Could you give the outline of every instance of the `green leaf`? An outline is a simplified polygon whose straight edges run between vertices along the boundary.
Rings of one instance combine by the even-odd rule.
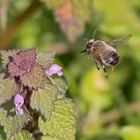
[[[24,106],[24,113],[22,115],[16,116],[18,115],[12,116],[8,116],[7,117],[6,112],[5,110],[1,108],[0,111],[1,115],[0,116],[0,123],[3,127],[4,125],[4,131],[6,134],[7,138],[10,138],[11,137],[20,131],[29,120],[30,116],[26,108]]]
[[[29,72],[25,74],[20,77],[22,82],[25,86],[28,86],[32,88],[40,88],[38,87],[43,88],[44,86],[45,78],[43,74],[43,70],[41,66],[37,65],[33,67],[30,72]]]
[[[46,84],[45,88],[43,89],[39,89],[36,91],[34,91],[31,97],[31,106],[32,108],[37,110],[40,111],[45,118],[48,119],[50,118],[51,114],[54,109],[54,101],[56,100],[57,94],[57,90],[56,86],[50,84]]]
[[[7,50],[9,51],[4,50],[0,51],[0,53],[2,60],[2,64],[4,68],[9,62],[10,60],[10,56],[11,57],[15,55],[20,51],[15,49],[14,49],[12,50]]]
[[[64,79],[60,77],[56,77],[58,78],[53,79],[58,89],[59,95],[58,93],[58,98],[63,98],[64,97],[66,92],[68,88],[67,81]]]
[[[53,137],[57,137],[60,140],[75,140],[75,125],[76,121],[75,116],[75,107],[73,103],[69,99],[65,98],[66,99],[61,99],[56,101],[55,104],[55,109],[52,113],[51,117],[49,121],[44,121],[40,116],[39,121],[39,127],[43,134],[46,135],[48,134],[49,135]]]
[[[19,86],[15,83],[14,79],[7,78],[5,79],[0,79],[0,105],[11,99],[12,96],[16,94],[19,90]]]
[[[130,125],[132,126],[126,126],[120,129],[120,135],[122,136],[123,140],[140,140],[140,127],[138,126],[134,126]]]
[[[42,136],[41,139],[42,140],[60,140],[55,137],[47,136]]]
[[[53,64],[55,53],[56,52],[39,52],[37,56],[37,63],[38,63],[44,67],[45,68],[46,68],[52,64]]]
[[[23,130],[19,132],[15,135],[8,140],[36,140],[32,137],[31,133],[30,133],[27,131]]]
[[[0,126],[0,140],[6,140],[6,135],[5,134],[2,126]]]
[[[7,111],[3,108],[1,106],[0,111],[0,125],[3,126],[4,126],[5,123],[7,118],[6,119],[7,115]]]

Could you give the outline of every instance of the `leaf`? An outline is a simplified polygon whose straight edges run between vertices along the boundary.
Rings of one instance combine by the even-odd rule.
[[[6,134],[7,138],[10,138],[11,137],[20,131],[23,127],[29,120],[30,116],[26,108],[24,106],[24,111],[23,115],[18,116],[14,115],[16,116],[7,116],[7,111],[3,108],[1,106],[0,113],[0,125],[4,127],[4,131]]]
[[[63,98],[64,97],[66,92],[68,88],[67,82],[66,79],[59,77],[53,79],[56,84],[58,89],[58,94],[59,92],[58,96],[60,96],[57,98]]]
[[[15,55],[20,51],[15,49],[14,49],[12,50],[7,50],[9,51],[3,50],[1,50],[0,53],[2,60],[2,64],[4,68],[10,61],[10,58],[13,58],[11,57]]]
[[[62,4],[57,6],[54,10],[54,15],[56,20],[59,24],[61,29],[66,36],[69,42],[75,42],[78,37],[82,34],[84,30],[84,26],[85,24],[88,20],[90,16],[89,12],[90,13],[92,13],[88,10],[91,9],[92,1],[88,1],[82,0],[80,2],[76,0],[64,0]]]
[[[0,105],[11,99],[12,96],[16,94],[19,90],[20,89],[19,86],[15,83],[14,79],[7,78],[5,79],[0,79]]]
[[[53,137],[57,137],[60,140],[75,140],[75,125],[76,121],[75,116],[75,107],[73,103],[69,99],[65,98],[66,99],[61,99],[56,101],[55,104],[55,109],[52,113],[51,117],[49,121],[44,121],[40,116],[39,121],[39,127],[43,134],[46,135],[48,134],[49,135]]]
[[[47,119],[50,119],[51,114],[54,109],[54,101],[56,100],[57,94],[57,90],[56,86],[49,84],[47,84],[44,89],[39,89],[36,91],[34,91],[31,97],[31,106],[32,108],[37,110],[41,112],[43,116]]]
[[[45,52],[47,53],[43,52],[39,52],[37,56],[37,63],[38,63],[44,67],[45,68],[46,68],[52,64],[53,64],[55,53],[56,52]]]
[[[0,124],[2,127],[5,123],[7,119],[6,116],[7,118],[7,111],[3,108],[1,106],[0,111]]]
[[[35,65],[31,70],[31,71],[25,74],[20,77],[22,82],[25,86],[28,86],[32,88],[32,87],[35,88],[43,88],[44,86],[45,78],[43,74],[43,70],[41,66],[37,65]]]
[[[23,130],[19,132],[15,135],[8,140],[35,140],[32,136],[32,134],[25,130]]]
[[[18,76],[20,76],[30,71],[32,67],[33,67],[35,63],[36,57],[37,53],[36,55],[36,49],[34,48],[30,48],[32,49],[23,50],[25,51],[20,51],[17,55],[13,56],[13,57],[12,61],[8,64],[8,70],[9,74],[13,77]]]
[[[36,52],[36,48],[30,48],[28,49],[27,49],[23,51],[20,52],[19,55],[24,57],[33,63],[35,62],[37,54]]]
[[[0,140],[6,140],[6,135],[5,134],[2,126],[0,126]]]
[[[10,138],[11,137],[20,131],[28,121],[29,121],[30,117],[29,113],[25,107],[24,108],[24,113],[23,114],[18,116],[16,114],[14,117],[10,116],[7,117],[5,122],[3,123],[5,134],[6,132],[7,138]]]
[[[80,28],[78,27],[79,25],[77,21],[75,19],[73,13],[73,6],[71,1],[69,0],[67,0],[62,3],[64,4],[59,5],[56,9],[55,7],[54,14],[56,20],[60,25],[61,30],[62,30],[70,42],[74,42],[77,37],[78,35],[79,37],[79,32],[81,35],[81,31],[82,27]],[[75,30],[75,32],[73,35],[73,31]],[[79,31],[76,30],[79,29]]]
[[[41,139],[42,140],[60,140],[55,137],[47,136],[42,136]]]

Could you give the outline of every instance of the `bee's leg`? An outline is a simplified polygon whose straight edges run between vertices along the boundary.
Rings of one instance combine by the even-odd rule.
[[[100,66],[99,68],[97,61],[95,61],[96,68],[99,70],[100,70]]]
[[[115,65],[112,65],[112,71],[116,70],[115,69]]]
[[[99,67],[97,62],[94,57],[94,62],[96,66],[97,69],[100,70],[100,67]]]
[[[103,70],[106,77],[108,77],[107,70],[105,66],[103,64],[102,66]]]

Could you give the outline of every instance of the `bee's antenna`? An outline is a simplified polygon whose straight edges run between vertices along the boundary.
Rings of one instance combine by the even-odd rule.
[[[95,29],[95,30],[92,37],[94,39],[96,33],[98,29]]]

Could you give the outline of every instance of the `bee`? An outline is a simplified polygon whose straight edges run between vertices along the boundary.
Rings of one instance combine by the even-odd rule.
[[[100,70],[100,66],[99,68],[98,62],[99,62],[101,66],[106,77],[108,76],[107,72],[107,68],[110,67],[112,67],[112,72],[115,68],[115,67],[118,63],[120,59],[120,57],[115,47],[120,44],[124,42],[130,38],[132,36],[130,35],[125,36],[118,38],[117,38],[111,41],[106,42],[101,40],[97,40],[94,38],[96,31],[95,31],[93,35],[93,38],[87,41],[86,44],[86,48],[82,51],[80,52],[86,52],[87,54],[92,56],[95,64],[98,70]]]

